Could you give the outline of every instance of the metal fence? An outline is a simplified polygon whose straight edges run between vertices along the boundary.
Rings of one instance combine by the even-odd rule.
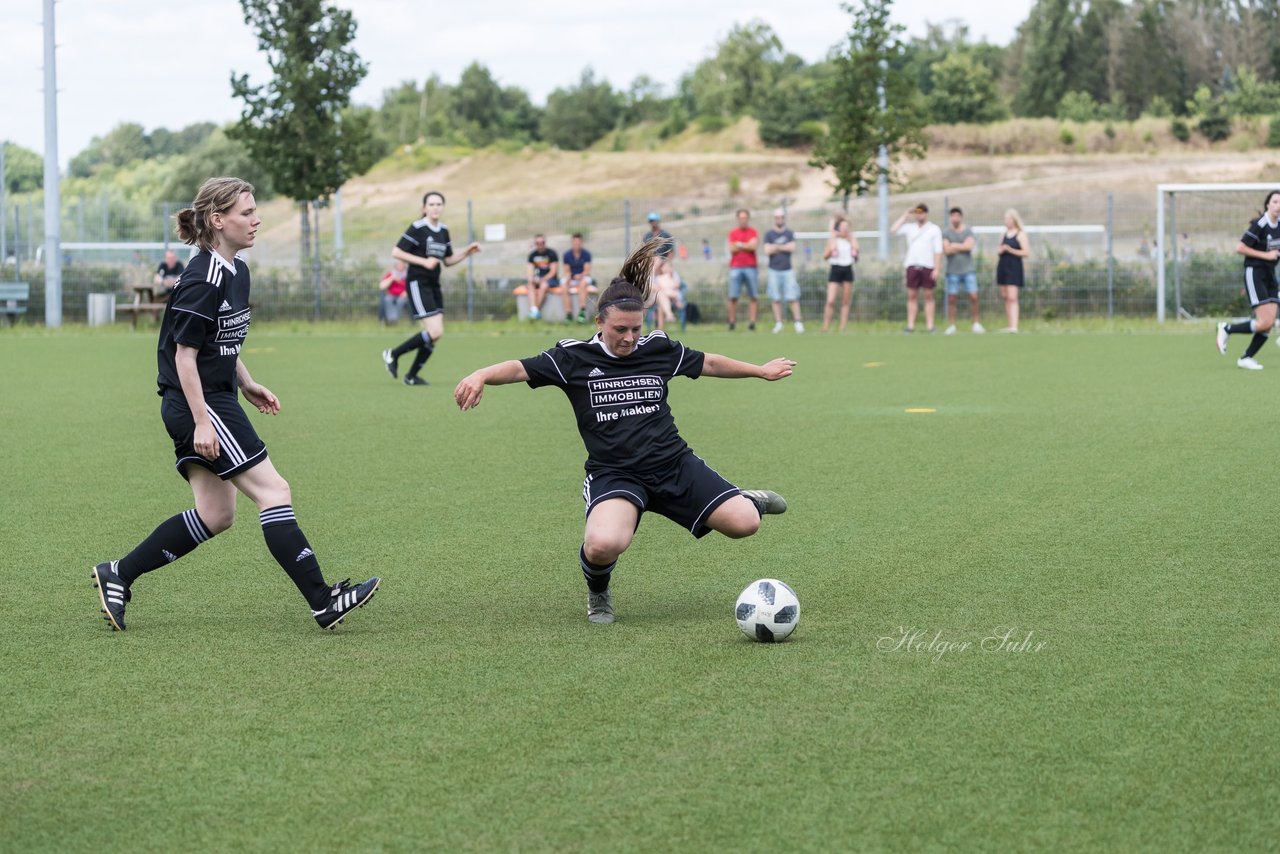
[[[1161,251],[1150,192],[1037,196],[1022,189],[1020,215],[1029,227],[1032,255],[1027,263],[1022,308],[1028,318],[1156,314],[1156,266],[1164,255],[1167,276],[1179,286],[1166,295],[1171,316],[1248,312],[1240,293],[1239,261],[1231,252],[1256,201],[1250,196],[1196,200],[1184,196],[1176,247]],[[484,251],[444,274],[447,312],[452,318],[501,319],[516,315],[515,287],[524,283],[533,234],[541,233],[562,254],[573,232],[581,232],[594,257],[595,278],[606,280],[649,229],[647,215],[654,210],[677,243],[676,268],[708,322],[723,320],[728,269],[726,237],[744,200],[729,197],[714,205],[681,205],[669,199],[580,200],[543,207],[528,200],[489,198],[450,202],[448,219],[457,248],[471,238],[481,241]],[[378,282],[397,235],[372,226],[358,211],[329,209],[321,219],[322,261],[318,283],[300,271],[297,240],[261,241],[251,253],[256,317],[270,319],[377,318]],[[89,293],[116,293],[118,300],[132,300],[132,285],[150,278],[166,247],[187,251],[173,238],[171,218],[181,203],[132,204],[119,197],[65,199],[62,221],[64,316],[68,321],[84,320]],[[853,315],[858,321],[901,320],[905,315],[900,262],[905,243],[899,238],[880,244],[874,198],[850,201],[849,216],[862,241]],[[820,256],[837,202],[818,208],[798,208],[781,198],[761,198],[744,204],[752,210],[752,225],[762,233],[772,226],[771,208],[785,206],[789,225],[801,238],[793,259],[802,287],[802,309],[808,318],[820,315],[825,298],[826,265]],[[947,207],[962,206],[967,223],[980,233],[975,257],[984,294],[991,292],[1002,215],[1011,197],[987,191],[897,195],[891,206],[893,214],[922,201],[930,205],[932,220],[945,226]],[[10,198],[0,238],[9,258],[0,267],[0,279],[30,281],[33,307],[43,304],[42,241],[39,197]],[[36,322],[42,312],[28,311],[28,322]],[[991,294],[988,310],[999,311]]]

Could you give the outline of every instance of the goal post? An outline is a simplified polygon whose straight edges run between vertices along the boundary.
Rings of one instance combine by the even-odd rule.
[[[1280,189],[1280,181],[1268,183],[1162,183],[1157,185],[1156,196],[1156,239],[1153,248],[1156,264],[1156,316],[1159,323],[1166,322],[1167,274],[1171,262],[1174,267],[1175,312],[1181,312],[1182,308],[1178,284],[1178,270],[1179,254],[1178,249],[1177,196],[1191,193],[1214,194],[1261,192]],[[1258,203],[1245,199],[1236,199],[1233,205],[1233,213],[1239,212],[1237,218],[1241,226],[1248,219],[1250,206]]]

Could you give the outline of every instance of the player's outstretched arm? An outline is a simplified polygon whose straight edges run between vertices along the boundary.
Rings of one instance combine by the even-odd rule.
[[[771,381],[779,380],[791,375],[797,362],[786,358],[778,358],[762,365],[758,365],[736,360],[715,353],[705,353],[702,375],[723,378],[759,378]]]
[[[460,381],[454,392],[455,401],[461,410],[465,411],[479,405],[485,385],[500,385],[527,381],[529,377],[522,363],[518,360],[510,360],[477,370]]]

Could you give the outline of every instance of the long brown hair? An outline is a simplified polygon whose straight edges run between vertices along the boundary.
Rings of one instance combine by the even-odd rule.
[[[234,206],[242,193],[254,193],[254,186],[246,181],[233,177],[217,177],[206,180],[201,186],[191,207],[180,210],[175,217],[177,236],[186,244],[199,246],[201,250],[212,251],[217,235],[210,222],[211,214],[224,213]]]
[[[597,317],[603,320],[609,309],[616,307],[622,310],[644,310],[651,299],[654,262],[667,243],[662,240],[649,240],[644,242],[628,256],[617,275],[605,289],[600,298]]]

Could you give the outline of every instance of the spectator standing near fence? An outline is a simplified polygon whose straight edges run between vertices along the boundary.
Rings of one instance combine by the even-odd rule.
[[[592,255],[584,246],[582,233],[573,233],[571,237],[571,247],[563,255],[563,261],[567,290],[572,289],[577,291],[579,309],[577,319],[579,323],[586,323],[586,307],[589,295],[597,292],[591,275],[592,263]]]
[[[651,230],[644,237],[644,243],[658,241],[660,246],[656,253],[657,257],[665,259],[671,259],[675,245],[673,236],[662,228],[660,215],[656,211],[652,211],[646,216]]]
[[[1236,363],[1239,367],[1251,370],[1260,370],[1264,367],[1254,358],[1265,343],[1276,320],[1280,293],[1275,274],[1275,266],[1280,257],[1280,190],[1273,190],[1266,195],[1261,215],[1248,226],[1236,248],[1236,252],[1244,257],[1244,280],[1245,290],[1255,314],[1255,319],[1233,324],[1219,323],[1217,331],[1217,349],[1226,355],[1229,335],[1252,333],[1252,338],[1243,355]]]
[[[750,212],[744,208],[736,211],[737,227],[728,233],[728,248],[730,255],[728,290],[728,328],[731,332],[736,328],[737,306],[741,291],[745,287],[748,293],[748,329],[754,332],[758,313],[758,263],[756,251],[759,245],[759,233],[750,226]]]
[[[792,257],[796,247],[795,233],[787,226],[785,210],[778,208],[773,211],[774,227],[765,233],[764,240],[765,253],[768,258],[767,283],[767,292],[771,301],[775,323],[772,331],[776,334],[783,330],[783,302],[789,303],[796,333],[803,333],[804,329],[799,302],[800,289],[792,263]]]
[[[858,256],[857,238],[852,232],[848,219],[842,214],[837,214],[833,223],[832,233],[823,252],[823,260],[830,260],[826,299],[824,307],[822,332],[828,332],[832,320],[837,292],[842,290],[839,331],[843,333],[847,325],[855,277],[854,264]]]
[[[957,206],[949,210],[949,228],[943,231],[943,251],[946,258],[946,290],[948,326],[943,334],[950,335],[956,334],[957,300],[962,287],[967,294],[970,302],[973,332],[979,334],[984,333],[985,329],[980,322],[977,276],[973,258],[973,251],[976,245],[976,239],[971,228],[964,223],[962,210]]]
[[[1001,333],[1017,334],[1019,324],[1019,292],[1024,285],[1024,259],[1030,255],[1029,242],[1022,222],[1016,210],[1008,209],[1004,214],[1005,231],[1000,244],[997,248],[998,257],[996,279],[1000,295],[1003,300],[1008,324]]]
[[[97,564],[91,571],[103,614],[113,630],[125,630],[125,605],[132,600],[131,585],[142,575],[176,561],[233,524],[237,489],[257,504],[266,547],[309,604],[312,616],[322,628],[333,628],[353,609],[364,605],[381,583],[376,577],[352,587],[347,580],[331,587],[325,580],[312,547],[296,521],[289,485],[274,467],[262,442],[237,400],[237,391],[263,414],[277,415],[282,407],[276,395],[253,379],[239,355],[251,320],[249,269],[239,253],[253,246],[260,221],[251,184],[236,178],[211,178],[200,187],[192,207],[181,210],[176,216],[179,238],[200,248],[186,267],[165,310],[158,343],[158,392],[162,398],[161,415],[174,444],[177,470],[191,485],[195,506],[164,521],[126,556]],[[219,599],[258,598],[260,588],[217,593]]]
[[[923,299],[926,329],[930,334],[935,331],[935,307],[934,292],[941,266],[943,249],[941,229],[935,224],[928,221],[928,206],[922,203],[906,210],[895,222],[891,228],[892,232],[906,237],[908,244],[904,260],[907,295],[907,318],[906,333],[914,333],[919,308],[918,300]],[[923,291],[923,297],[918,296]]]
[[[410,224],[392,251],[392,258],[405,262],[407,266],[406,283],[413,317],[421,322],[422,330],[395,348],[383,351],[382,357],[387,370],[394,380],[398,375],[398,359],[416,350],[415,359],[402,381],[409,386],[425,386],[430,384],[418,375],[435,348],[444,331],[441,274],[443,266],[454,266],[480,250],[480,244],[472,242],[462,253],[454,254],[449,231],[440,220],[446,203],[443,193],[430,191],[423,196],[423,217]]]

